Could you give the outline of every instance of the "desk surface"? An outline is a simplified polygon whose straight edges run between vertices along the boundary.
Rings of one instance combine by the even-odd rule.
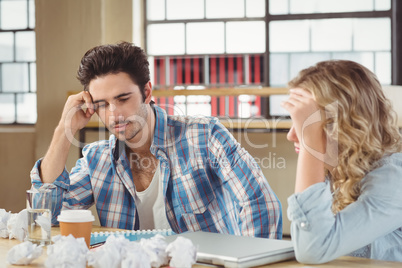
[[[401,267],[401,263],[397,262],[388,262],[366,259],[351,257],[342,257],[329,263],[320,265],[314,265],[314,267],[324,267],[328,268],[343,267]],[[6,261],[6,257],[9,250],[14,246],[21,242],[15,239],[11,240],[0,238],[0,267],[14,268],[15,266],[9,265]],[[264,267],[268,268],[285,267],[308,267],[308,266],[298,263],[294,260],[262,266],[258,266],[261,268]],[[45,267],[44,264],[47,256],[45,249],[41,257],[32,262],[30,265],[22,267]],[[116,231],[120,229],[106,228],[102,227],[94,226],[92,232],[109,231]],[[60,232],[58,227],[52,227],[52,236],[59,234]],[[197,264],[192,267],[195,268],[206,268],[212,266],[208,266]]]

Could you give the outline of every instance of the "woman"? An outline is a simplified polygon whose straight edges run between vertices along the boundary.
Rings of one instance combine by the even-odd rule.
[[[294,124],[288,134],[288,140],[294,142],[295,148],[299,154],[297,167],[295,193],[288,200],[288,216],[291,221],[291,233],[298,262],[314,264],[327,262],[344,255],[348,255],[392,261],[402,261],[402,147],[401,136],[396,126],[395,114],[389,101],[385,97],[380,84],[375,75],[362,65],[349,61],[326,61],[301,71],[296,78],[289,82],[290,98],[281,104],[290,114]]]

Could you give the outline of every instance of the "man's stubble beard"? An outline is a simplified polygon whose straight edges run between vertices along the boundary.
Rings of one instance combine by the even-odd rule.
[[[116,133],[121,141],[130,141],[135,138],[138,134],[142,130],[147,127],[148,111],[148,105],[144,103],[142,103],[139,112],[135,115],[136,119],[132,120],[128,123],[127,127],[124,132],[125,133]],[[142,119],[141,121],[137,120],[141,118]]]

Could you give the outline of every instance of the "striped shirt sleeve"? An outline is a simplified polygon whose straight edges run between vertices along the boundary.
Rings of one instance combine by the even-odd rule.
[[[92,190],[88,168],[86,164],[85,158],[81,158],[77,162],[70,175],[66,169],[60,174],[53,183],[43,183],[40,174],[40,166],[43,159],[39,159],[35,164],[31,172],[31,179],[32,187],[37,189],[42,188],[50,189],[52,192],[52,224],[58,224],[57,217],[62,209],[88,209],[93,203],[93,199]]]

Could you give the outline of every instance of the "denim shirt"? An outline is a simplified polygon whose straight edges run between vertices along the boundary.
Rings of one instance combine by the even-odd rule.
[[[361,194],[357,200],[335,215],[331,212],[332,197],[329,182],[316,183],[300,193],[294,194],[288,198],[288,217],[291,222],[291,232],[297,260],[302,263],[311,264],[324,263],[345,255],[369,258],[381,260],[402,262],[402,153],[395,153],[380,160],[378,167],[367,174],[362,180]]]

